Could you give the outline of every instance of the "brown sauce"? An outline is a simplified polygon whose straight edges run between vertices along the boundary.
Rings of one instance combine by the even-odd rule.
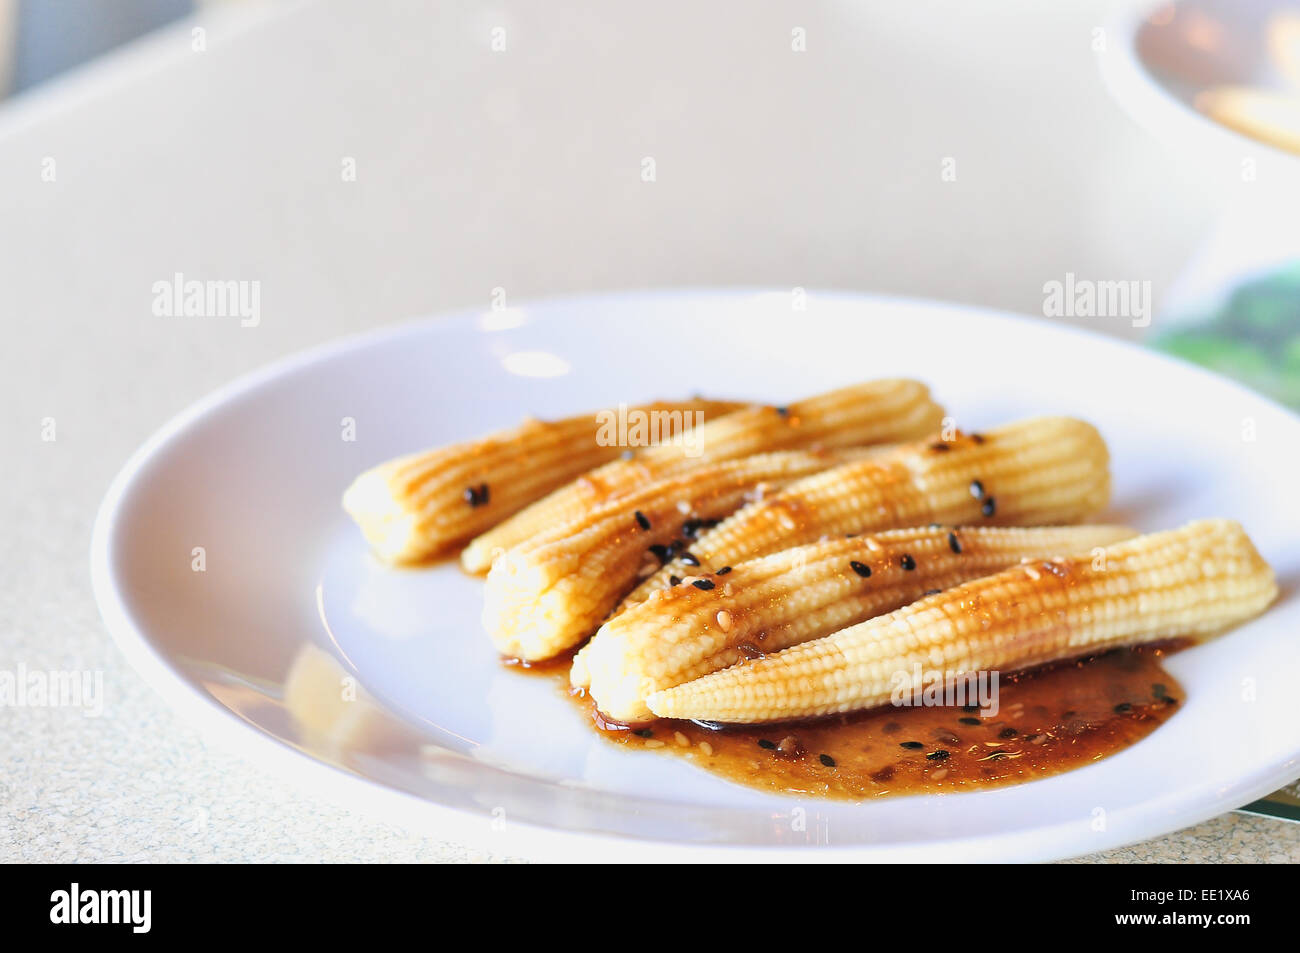
[[[529,666],[514,663],[519,671],[557,679],[589,724],[611,743],[680,756],[730,781],[776,793],[855,800],[903,794],[931,793],[1011,785],[1064,772],[1112,755],[1147,736],[1176,712],[1184,697],[1181,686],[1162,668],[1163,657],[1191,643],[1180,641],[1127,649],[1000,677],[997,714],[987,717],[968,707],[886,707],[853,714],[785,724],[712,728],[668,719],[631,727],[605,723],[584,693],[569,690],[569,657]]]

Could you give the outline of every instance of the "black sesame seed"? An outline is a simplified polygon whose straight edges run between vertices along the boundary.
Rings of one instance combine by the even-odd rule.
[[[1019,733],[1014,727],[1008,727],[1000,731],[998,737],[1004,739],[1009,739],[1014,737]]]
[[[463,497],[468,504],[472,507],[477,507],[488,503],[490,498],[489,488],[487,483],[483,483],[475,487],[469,487],[464,492]]]
[[[948,443],[940,441],[941,442],[932,443],[929,447],[930,450],[937,452],[945,452],[951,449]]]
[[[990,496],[984,500],[981,509],[982,514],[986,517],[991,517],[995,515],[996,507],[995,498]]]
[[[821,764],[831,768],[836,767],[836,761],[830,756],[826,754],[822,754],[818,756]]]
[[[948,535],[948,544],[952,552],[959,555],[962,551],[961,543],[955,533],[951,532]]]
[[[1152,691],[1154,698],[1161,699],[1167,696],[1167,686],[1162,683],[1154,683],[1152,686]]]
[[[966,716],[968,717],[962,717],[958,719],[959,723],[967,725],[972,725],[977,726],[981,724],[980,718]]]
[[[919,750],[924,748],[924,744],[916,741],[906,741],[900,743],[900,747],[910,750]]]
[[[1118,714],[1126,713],[1132,709],[1132,705],[1126,702],[1125,703],[1121,703],[1114,706],[1113,711]]]
[[[943,749],[939,749],[929,753],[925,756],[927,760],[938,761],[942,761],[947,760],[950,756],[950,752]]]
[[[969,490],[973,498],[980,499],[984,497],[984,487],[980,480],[973,480],[970,485]]]
[[[1178,699],[1171,696],[1166,695],[1162,699],[1165,705],[1174,705],[1178,704]]]
[[[870,567],[858,561],[850,561],[850,566],[855,573],[862,578],[866,578],[870,577],[871,573]]]
[[[670,548],[661,544],[652,544],[647,550],[657,557],[661,563],[667,563],[670,559],[672,554]]]
[[[648,518],[640,511],[638,510],[634,513],[636,521],[642,530],[650,531],[651,524]]]
[[[728,566],[725,566],[716,571],[716,575],[720,576],[728,574],[732,571],[732,567]]]
[[[675,586],[679,585],[682,581],[681,577],[674,575],[670,575],[669,580],[671,586]]]
[[[682,535],[689,539],[693,539],[702,525],[702,521],[695,519],[689,519],[682,524],[681,531]]]
[[[968,704],[961,706],[962,710],[966,712],[973,712],[979,710],[980,706],[976,704]]]
[[[936,588],[927,590],[923,593],[923,597],[926,597],[941,593],[944,590]]]
[[[903,570],[908,571],[913,571],[916,567],[916,560],[909,554],[903,554],[900,558],[900,564]]]
[[[698,589],[706,591],[714,589],[715,585],[711,580],[703,579],[693,581],[692,585]]]
[[[698,567],[700,564],[699,559],[689,552],[682,552],[679,558],[681,562],[692,567]]]
[[[778,406],[774,408],[777,414],[783,417],[788,416],[788,407],[782,406]]]
[[[972,442],[978,445],[985,443],[986,439],[981,433],[971,433],[969,436]]]
[[[639,729],[632,732],[636,735],[643,738],[651,738],[653,735],[653,730],[646,728],[648,729]]]
[[[767,739],[760,739],[756,742],[760,748],[771,750],[777,747],[775,743]]]

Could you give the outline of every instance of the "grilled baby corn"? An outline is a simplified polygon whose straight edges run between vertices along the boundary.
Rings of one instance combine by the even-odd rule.
[[[833,535],[928,524],[1017,525],[1076,523],[1102,509],[1109,499],[1108,453],[1104,442],[1093,426],[1069,417],[1047,417],[1021,421],[980,434],[958,435],[947,441],[935,438],[907,446],[884,457],[857,461],[799,482],[739,512],[719,525],[676,547],[677,557],[633,593],[626,604],[642,601],[654,590],[667,587],[671,577],[714,569]]]
[[[468,572],[485,573],[495,557],[512,547],[649,482],[709,464],[764,452],[809,448],[841,448],[914,439],[939,427],[943,412],[923,384],[910,380],[883,380],[869,382],[812,397],[783,408],[754,405],[693,430],[688,446],[662,445],[639,452],[635,459],[609,464],[564,487],[476,539],[462,553],[462,565]]]
[[[533,661],[552,657],[586,638],[641,576],[650,574],[667,555],[663,546],[675,536],[683,518],[717,519],[738,507],[760,485],[777,486],[841,462],[856,451],[784,451],[717,463],[644,486],[628,495],[571,520],[511,550],[495,561],[485,583],[484,624],[501,653]]]
[[[1039,561],[970,582],[828,636],[648,696],[647,705],[657,716],[737,723],[777,721],[870,708],[920,691],[916,678],[953,680],[963,673],[1015,670],[1125,645],[1179,636],[1213,634],[1259,613],[1277,596],[1274,574],[1237,523],[1212,519],[1109,546],[1101,559],[1085,555]]]
[[[482,532],[585,471],[618,457],[622,450],[612,442],[598,440],[602,422],[594,412],[554,422],[530,420],[520,426],[481,439],[391,460],[360,475],[344,494],[343,503],[379,556],[394,563],[418,560]],[[693,424],[700,413],[708,421],[746,405],[735,403],[698,399],[681,402],[660,402],[630,409],[660,423],[663,437],[676,436]]]
[[[799,547],[735,566],[730,572],[703,576],[715,585],[707,591],[685,583],[655,593],[650,600],[607,621],[575,659],[571,678],[578,686],[588,681],[591,695],[606,718],[629,723],[651,719],[646,696],[727,667],[739,661],[815,639],[920,599],[925,595],[1011,566],[1023,558],[1044,558],[1064,553],[1087,552],[1136,535],[1133,530],[1112,525],[1052,528],[999,528],[989,527],[904,529]]]

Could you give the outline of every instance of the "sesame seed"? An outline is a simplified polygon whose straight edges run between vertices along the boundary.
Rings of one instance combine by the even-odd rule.
[[[950,445],[945,442],[938,442],[930,444],[929,449],[936,452],[945,452],[951,450]]]
[[[698,589],[706,591],[711,590],[716,586],[711,580],[705,579],[698,579],[692,582],[692,585]]]
[[[658,558],[661,563],[667,563],[672,557],[672,551],[670,547],[660,544],[653,544],[648,547],[648,551]]]
[[[1113,711],[1118,714],[1126,713],[1132,709],[1132,705],[1126,702],[1125,703],[1121,703],[1114,706]]]
[[[728,574],[732,571],[732,566],[725,566],[716,571],[716,575],[720,576]]]
[[[978,445],[981,445],[986,442],[985,436],[979,433],[971,433],[969,436],[972,442]]]
[[[463,497],[468,504],[472,507],[476,507],[487,504],[490,499],[490,491],[487,483],[482,483],[475,487],[469,487],[464,492]]]
[[[980,480],[973,480],[970,485],[969,489],[971,496],[977,499],[983,498],[984,494],[984,487]]]
[[[836,761],[830,755],[824,754],[819,755],[819,759],[822,765],[832,768],[836,767]]]
[[[732,626],[732,618],[730,613],[726,610],[720,610],[715,616],[718,626],[724,633],[729,632]]]
[[[924,744],[916,741],[906,741],[900,743],[900,747],[910,750],[919,750],[924,748]]]
[[[991,517],[995,515],[996,507],[995,498],[991,496],[984,500],[981,510],[982,514],[986,517]]]
[[[682,563],[694,567],[698,567],[700,563],[697,557],[687,551],[682,553],[679,558]]]
[[[706,742],[700,742],[699,745],[701,752],[707,756],[712,756],[714,750],[710,743]]]
[[[930,772],[928,776],[931,779],[936,781],[941,780],[947,776],[949,772],[949,768],[941,768]]]
[[[677,744],[682,747],[690,747],[690,740],[685,734],[680,731],[674,731],[674,738]]]
[[[934,595],[939,594],[944,590],[935,588],[927,590],[923,593],[923,597],[926,597]]]
[[[680,577],[676,575],[670,575],[669,580],[671,586],[675,586],[679,585],[682,581]]]
[[[959,723],[969,725],[977,726],[981,724],[980,718],[966,716],[958,719]]]
[[[653,730],[646,728],[648,729],[639,729],[634,731],[633,734],[643,738],[651,738],[653,735]]]
[[[909,554],[904,553],[900,558],[900,564],[903,570],[908,571],[913,571],[916,567],[916,560]]]
[[[948,760],[950,756],[950,752],[944,749],[939,749],[929,753],[925,756],[927,760],[938,761],[944,761]]]
[[[1000,731],[998,737],[1004,739],[1009,739],[1015,737],[1018,733],[1017,729],[1012,727],[1008,727]]]
[[[759,739],[757,742],[758,746],[767,750],[772,750],[777,747],[776,743],[766,739]]]
[[[948,537],[948,543],[949,547],[953,553],[958,554],[962,553],[962,547],[958,538],[954,532],[949,532]]]
[[[734,596],[734,586],[729,582],[724,584],[723,588],[723,592],[724,596],[729,597]]]
[[[863,578],[870,577],[871,573],[870,567],[858,561],[850,561],[850,565],[853,571],[859,576]]]
[[[650,740],[645,742],[644,747],[649,748],[664,748],[666,743],[660,740]]]
[[[634,515],[637,522],[641,529],[647,531],[651,529],[651,524],[647,517],[639,510],[637,510]]]

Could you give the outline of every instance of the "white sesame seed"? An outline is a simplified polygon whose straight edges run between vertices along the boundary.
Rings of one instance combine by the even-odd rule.
[[[677,744],[682,747],[690,747],[690,740],[685,734],[680,731],[674,731],[674,737]]]
[[[655,739],[654,739],[644,741],[644,747],[649,748],[660,748],[665,746],[665,742]]]
[[[716,620],[719,627],[724,633],[730,631],[732,624],[732,618],[730,613],[725,610],[720,610],[716,615]]]
[[[706,742],[701,742],[699,745],[701,752],[707,756],[713,756],[713,749],[710,743]]]

